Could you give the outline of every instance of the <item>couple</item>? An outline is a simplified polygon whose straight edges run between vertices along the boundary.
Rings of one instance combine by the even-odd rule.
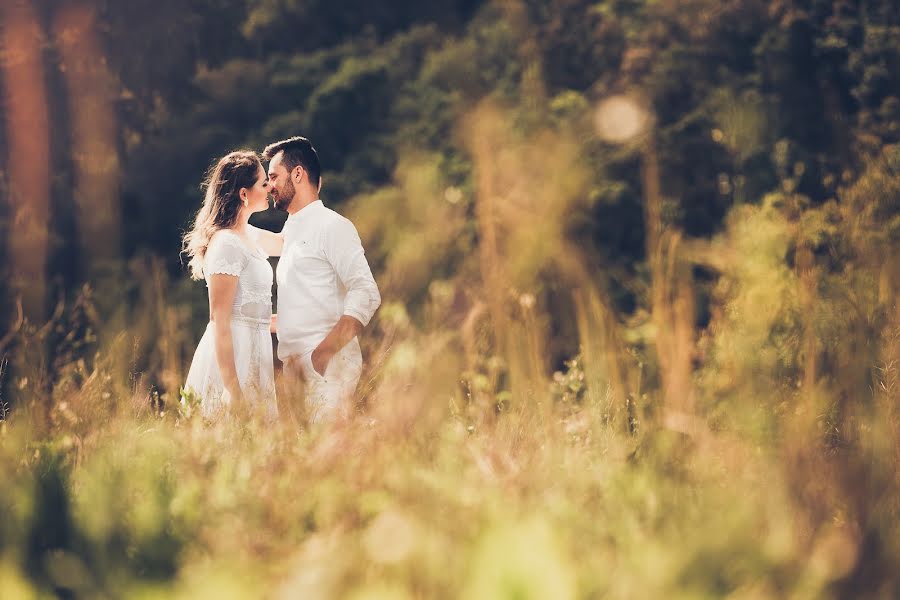
[[[208,289],[210,321],[194,355],[184,389],[200,398],[202,416],[212,420],[228,411],[240,413],[251,411],[271,420],[277,417],[271,331],[277,331],[278,351],[289,384],[305,383],[308,416],[312,422],[333,420],[349,414],[351,400],[362,371],[362,357],[357,336],[368,323],[382,301],[353,223],[323,205],[320,199],[321,169],[317,153],[307,138],[295,137],[268,145],[261,156],[269,162],[267,175],[255,151],[235,151],[222,158],[207,177],[205,199],[191,230],[183,238],[193,279],[205,279]],[[250,215],[266,210],[270,193],[276,208],[290,213],[280,234],[249,226]],[[277,268],[278,314],[272,315],[273,271],[267,257],[280,256]]]

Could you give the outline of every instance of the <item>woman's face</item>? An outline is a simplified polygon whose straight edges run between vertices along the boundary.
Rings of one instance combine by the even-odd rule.
[[[269,190],[269,185],[267,176],[265,171],[260,165],[256,181],[253,187],[246,190],[247,205],[246,209],[253,213],[267,210],[269,206],[268,198]]]

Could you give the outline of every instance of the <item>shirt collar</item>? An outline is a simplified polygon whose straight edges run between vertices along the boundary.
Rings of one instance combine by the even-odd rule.
[[[320,199],[319,199],[312,202],[298,211],[288,216],[287,221],[290,222],[297,222],[309,216],[324,205]]]

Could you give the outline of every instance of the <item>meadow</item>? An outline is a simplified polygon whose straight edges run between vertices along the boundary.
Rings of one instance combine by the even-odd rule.
[[[483,218],[480,227],[502,223],[492,252],[466,256],[453,276],[428,286],[424,309],[413,319],[398,299],[415,278],[407,263],[425,263],[454,243],[454,203],[432,185],[431,168],[412,166],[379,212],[360,201],[355,217],[376,251],[379,227],[406,214],[431,230],[427,245],[413,237],[417,255],[396,241],[381,279],[387,300],[364,338],[368,366],[353,419],[331,426],[309,427],[296,389],[279,389],[281,420],[276,426],[230,419],[206,424],[176,394],[192,349],[191,308],[175,299],[197,291],[149,264],[130,320],[102,329],[91,288],[44,326],[20,323],[20,368],[11,374],[21,402],[0,425],[3,471],[0,587],[5,598],[73,597],[198,598],[888,598],[899,592],[900,532],[897,459],[900,455],[900,316],[894,291],[897,258],[879,220],[879,198],[897,199],[896,152],[874,165],[838,204],[797,213],[788,194],[736,209],[725,232],[706,247],[681,243],[677,231],[660,227],[652,281],[661,291],[642,324],[626,326],[611,312],[600,287],[583,278],[564,237],[550,238],[551,217]],[[549,263],[570,295],[580,352],[556,372],[547,371],[548,293],[522,291]],[[720,273],[709,327],[694,328],[689,264],[716,260]],[[827,269],[796,257],[815,234],[844,249],[842,269]],[[485,165],[477,185],[507,190],[506,205],[533,199],[504,184],[504,172]],[[54,330],[75,359],[44,367],[40,356]],[[529,147],[506,140],[508,168],[529,160]],[[526,259],[503,246],[523,239],[543,241]],[[471,292],[483,275],[496,295]],[[402,210],[410,199],[430,202],[423,211]],[[149,385],[143,372],[156,372],[164,393]],[[653,346],[628,339],[638,329]]]
[[[325,0],[20,0],[0,3],[0,433],[0,600],[51,598],[554,599],[879,599],[900,597],[900,22],[894,0],[449,0],[417,1]],[[178,253],[181,237],[200,205],[202,175],[218,156],[300,134],[313,140],[324,166],[322,199],[356,224],[384,302],[360,339],[366,364],[350,420],[311,427],[298,390],[278,381],[279,422],[232,418],[204,423],[194,403],[179,401],[190,359],[208,319],[206,289],[189,278]],[[272,208],[253,223],[277,232],[286,218]]]

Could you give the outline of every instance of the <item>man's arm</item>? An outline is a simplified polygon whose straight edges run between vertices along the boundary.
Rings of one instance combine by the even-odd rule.
[[[363,330],[368,324],[381,302],[381,296],[365,256],[361,241],[355,227],[349,220],[341,219],[330,226],[325,236],[324,248],[325,254],[347,292],[344,303],[344,314],[326,337],[313,352],[311,362],[316,371],[323,375],[332,357]]]

